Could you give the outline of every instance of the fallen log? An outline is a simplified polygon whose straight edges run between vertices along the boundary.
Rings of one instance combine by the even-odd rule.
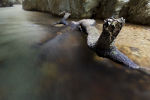
[[[84,19],[77,21],[73,21],[69,22],[65,21],[69,18],[70,14],[71,13],[68,13],[64,12],[65,15],[64,16],[60,21],[52,25],[54,25],[54,26],[58,24],[62,24],[66,26],[66,28],[62,31],[65,32],[70,30],[74,30],[78,29],[84,33],[87,34],[87,44],[89,48],[95,52],[98,56],[111,59],[113,61],[121,64],[124,65],[129,68],[134,69],[140,69],[140,67],[131,60],[125,55],[117,49],[117,48],[114,44],[115,40],[122,28],[125,23],[125,19],[121,18],[116,19],[112,17],[113,18],[109,18],[105,20],[104,19],[103,29],[101,33],[99,31],[96,27],[96,21],[93,19]],[[48,41],[50,39],[46,37],[40,44],[42,44]]]
[[[98,56],[108,58],[116,62],[124,65],[130,68],[135,69],[139,69],[140,67],[131,60],[125,55],[117,49],[117,48],[114,44],[115,40],[122,28],[125,23],[125,19],[121,18],[116,19],[112,17],[113,18],[109,18],[105,20],[104,19],[103,30],[101,34],[96,27],[95,28],[96,22],[94,19],[85,19],[78,21],[77,22],[73,21],[68,24],[69,23],[65,20],[70,17],[70,13],[65,13],[64,17],[59,22],[54,25],[59,24],[63,24],[69,26],[71,26],[73,28],[78,28],[82,31],[87,34],[87,44],[89,48],[95,52]]]
[[[67,12],[63,11],[65,12],[60,13],[59,15],[65,14],[64,15],[64,17],[59,21],[52,25],[62,24],[67,25],[68,25],[68,22],[66,21],[69,17],[71,14]]]

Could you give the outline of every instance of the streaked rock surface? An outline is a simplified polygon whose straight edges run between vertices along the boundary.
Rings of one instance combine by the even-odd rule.
[[[0,3],[0,7],[9,7],[13,6],[13,0],[1,0]]]
[[[98,5],[98,3],[96,3],[100,0],[24,0],[23,4],[23,8],[27,10],[36,10],[49,12],[56,15],[59,15],[60,12],[65,11],[71,12],[72,16],[73,17],[77,18],[88,17],[92,16],[92,9]]]
[[[21,4],[22,2],[22,0],[0,0],[0,7],[12,7],[14,3],[15,4]]]
[[[150,25],[150,0],[136,0],[136,3],[135,0],[130,0],[129,5],[128,3],[128,7],[127,10],[128,8],[127,13],[128,11],[127,15],[127,19],[129,22],[141,24]]]
[[[26,10],[36,10],[41,11],[48,12],[55,15],[59,16],[60,12],[65,11],[67,11],[71,13],[73,18],[88,18],[92,17],[104,19],[113,16],[122,16],[126,18],[129,22],[141,24],[150,25],[150,1],[148,0],[136,0],[136,3],[135,0],[24,0],[23,4],[23,8]]]

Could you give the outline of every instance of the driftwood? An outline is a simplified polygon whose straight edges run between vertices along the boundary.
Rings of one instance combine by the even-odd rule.
[[[87,39],[87,43],[90,48],[94,51],[101,57],[109,58],[110,59],[116,62],[124,65],[130,68],[137,69],[139,68],[139,66],[135,64],[135,63],[122,53],[118,50],[114,44],[114,41],[118,35],[123,26],[125,22],[125,19],[121,18],[116,19],[114,18],[110,18],[106,20],[105,20],[103,25],[103,29],[102,33],[99,33],[99,32],[95,26],[95,21],[90,19],[87,19],[79,21],[79,22],[81,26],[81,27],[86,31],[84,32],[88,34]]]
[[[94,19],[85,19],[78,21],[77,22],[73,21],[68,24],[69,23],[65,20],[70,17],[70,13],[65,13],[64,17],[58,22],[55,24],[62,24],[71,26],[73,28],[78,28],[83,31],[83,32],[87,34],[87,44],[90,49],[97,53],[98,56],[108,58],[116,62],[124,65],[130,68],[137,69],[141,68],[131,60],[121,52],[120,52],[114,44],[114,42],[115,40],[122,28],[125,23],[125,19],[121,18],[116,19],[112,17],[113,18],[109,18],[105,20],[104,19],[103,30],[101,34],[96,27],[95,28],[96,22]]]
[[[71,14],[67,12],[63,11],[65,12],[60,13],[59,15],[65,14],[64,15],[64,17],[58,22],[57,22],[54,24],[52,25],[61,24],[68,25],[68,22],[66,21],[69,17]]]
[[[66,26],[67,27],[69,27],[65,29],[67,30],[63,30],[64,32],[69,30],[68,29],[74,30],[79,29],[86,34],[87,34],[87,44],[89,48],[95,52],[98,56],[108,58],[116,62],[126,66],[129,68],[134,69],[140,69],[141,72],[141,69],[145,71],[145,68],[141,67],[140,67],[131,60],[125,55],[117,49],[117,48],[114,44],[115,40],[122,28],[125,23],[125,19],[121,18],[116,19],[114,18],[109,18],[105,20],[104,19],[103,30],[101,34],[96,27],[95,28],[96,22],[94,19],[84,19],[77,21],[73,21],[69,22],[65,21],[69,18],[70,14],[71,13],[62,12],[65,14],[63,18],[58,22],[52,25],[61,24],[62,24]],[[40,44],[42,44],[48,41],[50,39],[46,37]]]

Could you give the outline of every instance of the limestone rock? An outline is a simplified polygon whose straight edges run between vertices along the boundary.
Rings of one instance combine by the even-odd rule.
[[[23,8],[26,10],[35,10],[39,11],[48,12],[55,15],[59,16],[59,14],[63,11],[67,11],[71,13],[71,17],[76,18],[91,18],[91,17],[103,19],[113,16],[125,17],[127,20],[128,21],[134,23],[150,25],[150,1],[148,0],[136,0],[136,3],[135,0],[24,0],[23,3]]]
[[[68,11],[72,13],[72,17],[79,18],[84,18],[84,17],[88,18],[94,16],[92,15],[96,15],[97,18],[107,18],[112,16],[113,15],[119,14],[122,8],[129,0],[97,0],[75,0],[77,1],[71,0],[39,0],[24,0],[23,3],[23,8],[27,10],[36,10],[49,12],[56,15],[59,15],[59,13],[65,10],[66,11]]]
[[[37,9],[36,2],[38,0],[24,0],[22,4],[23,4],[23,8],[27,10],[36,10]],[[44,8],[46,5],[43,5]]]
[[[0,3],[0,7],[9,7],[13,6],[13,0],[1,0]]]
[[[135,0],[130,0],[128,7],[129,5],[128,14],[127,20],[133,23],[144,24],[150,25],[150,0],[136,0],[136,3]]]
[[[14,3],[17,4],[22,4],[22,0],[14,0]]]
[[[22,2],[22,0],[0,0],[0,7],[10,7],[14,5],[12,4],[21,4]]]
[[[96,7],[99,4],[96,2],[99,2],[99,0],[31,0],[33,1],[29,0],[24,0],[23,3],[23,8],[26,10],[36,10],[49,12],[56,15],[60,15],[58,14],[63,11],[67,11],[72,13],[72,17],[76,18],[91,17],[92,15],[92,9]]]
[[[124,6],[126,4],[130,1],[128,0],[101,0],[101,1],[97,9],[96,10],[96,17],[99,18],[104,18],[102,19],[108,18],[112,16],[119,16],[120,12]]]

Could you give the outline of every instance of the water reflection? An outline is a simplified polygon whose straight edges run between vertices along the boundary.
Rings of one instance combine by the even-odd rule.
[[[102,60],[89,50],[89,48],[87,47],[84,35],[76,31],[72,31],[61,34],[55,34],[59,31],[64,29],[63,28],[50,26],[50,23],[54,23],[58,19],[46,14],[39,13],[35,12],[27,12],[20,9],[20,6],[16,6],[13,8],[1,8],[0,11],[1,12],[0,19],[0,84],[0,100],[122,100],[126,99],[139,100],[148,100],[150,96],[149,76],[143,75],[136,71],[130,71],[127,69],[120,67],[114,63],[106,59]],[[46,37],[44,36],[49,36],[49,41],[41,45],[36,45]]]

